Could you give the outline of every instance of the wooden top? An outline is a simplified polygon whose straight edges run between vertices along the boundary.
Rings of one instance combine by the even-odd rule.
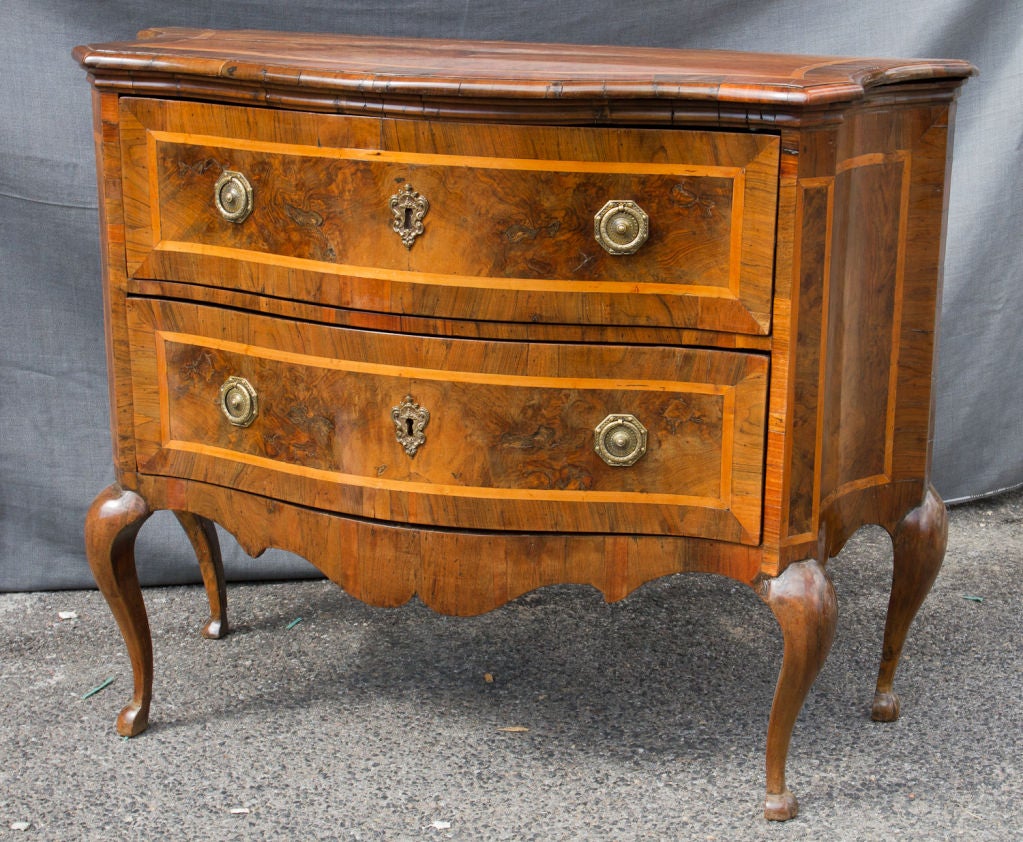
[[[663,100],[712,101],[800,108],[855,101],[874,88],[931,80],[959,81],[977,72],[967,61],[849,58],[647,48],[383,38],[362,36],[283,33],[251,30],[231,31],[167,28],[142,31],[138,41],[79,46],[73,54],[103,87],[144,92],[166,92],[170,83],[179,95],[199,95],[221,87],[239,86],[271,93],[282,90],[345,96],[554,100]]]

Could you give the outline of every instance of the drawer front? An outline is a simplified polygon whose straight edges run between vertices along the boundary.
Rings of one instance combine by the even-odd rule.
[[[201,305],[131,298],[129,308],[137,449],[140,471],[216,483],[299,504],[370,518],[462,528],[691,535],[752,544],[759,542],[767,361],[760,355],[707,350],[454,340],[344,329],[247,314]],[[611,415],[632,415],[646,431],[646,451],[633,465],[607,464],[595,448],[597,427]],[[429,413],[422,443],[410,454],[397,434],[414,432],[415,412],[393,416],[406,397]],[[254,403],[254,417],[229,418],[221,403],[233,395],[241,413]]]
[[[709,131],[495,126],[311,114],[125,98],[121,113],[129,272],[136,277],[188,280],[334,305],[418,315],[487,320],[683,327],[765,334],[769,331],[779,139],[766,135]],[[606,204],[633,201],[647,217],[648,239],[632,254],[611,253],[596,240],[595,216]],[[252,190],[252,211],[242,222],[224,218],[213,197],[224,171],[242,173]],[[407,187],[427,200],[422,231],[409,246],[393,228],[392,198]],[[626,217],[626,231],[642,217]]]

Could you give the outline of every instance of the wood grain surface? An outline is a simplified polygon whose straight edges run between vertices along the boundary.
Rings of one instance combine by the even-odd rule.
[[[382,607],[403,605],[415,595],[436,612],[460,617],[484,613],[537,588],[564,582],[594,586],[611,602],[622,599],[645,582],[680,572],[718,573],[752,586],[759,574],[758,548],[736,543],[686,537],[535,532],[510,532],[434,529],[347,517],[202,482],[148,475],[140,477],[140,492],[158,509],[188,510],[218,523],[238,539],[244,551],[256,558],[271,546],[303,556],[352,596],[366,603]]]
[[[495,343],[383,334],[306,325],[207,307],[135,299],[129,302],[135,396],[136,437],[142,471],[199,479],[340,512],[404,522],[475,528],[682,534],[758,543],[767,362],[761,355],[685,349]],[[594,452],[594,429],[608,414],[633,413],[648,430],[648,452],[633,466],[609,466]],[[258,392],[259,415],[250,427],[232,426],[218,407],[219,389],[229,376],[245,377]],[[410,458],[396,439],[391,410],[408,394],[431,412],[424,445]]]
[[[162,28],[141,31],[138,41],[80,46],[74,54],[101,87],[125,91],[171,92],[184,95],[256,100],[261,90],[263,101],[286,106],[304,100],[305,107],[333,102],[335,109],[349,97],[377,99],[403,105],[408,98],[463,100],[469,103],[498,99],[529,99],[537,112],[545,101],[596,99],[607,103],[640,100],[754,104],[778,109],[814,107],[859,100],[865,93],[882,87],[962,79],[976,72],[969,63],[955,60],[888,59],[624,47],[384,38],[365,36]]]
[[[457,125],[292,113],[124,98],[121,105],[129,272],[136,277],[194,280],[323,304],[417,315],[525,322],[663,326],[761,334],[769,332],[778,155],[777,137],[746,133]],[[594,216],[608,201],[633,200],[650,216],[650,239],[633,255],[610,255],[594,238]],[[389,200],[406,182],[429,200],[424,232],[409,250],[392,230]],[[253,185],[253,214],[241,224],[222,219],[213,202],[214,185],[224,170],[241,171]]]

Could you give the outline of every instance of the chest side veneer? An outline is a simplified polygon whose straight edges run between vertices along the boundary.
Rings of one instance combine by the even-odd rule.
[[[972,67],[957,61],[912,61],[154,29],[133,42],[77,48],[93,84],[116,484],[98,495],[85,523],[88,560],[121,628],[132,662],[136,693],[117,719],[120,733],[133,736],[147,727],[152,687],[152,645],[133,555],[134,536],[152,510],[174,510],[195,548],[211,605],[208,637],[228,632],[224,579],[213,522],[223,525],[255,556],[271,545],[301,554],[351,594],[374,605],[399,605],[416,595],[438,611],[469,616],[549,583],[590,583],[614,601],[655,577],[686,571],[721,573],[754,587],[780,621],[785,649],[768,730],[766,816],[784,820],[798,809],[785,784],[785,759],[795,719],[831,644],[837,607],[825,563],[863,523],[881,524],[894,536],[894,575],[873,716],[888,721],[899,715],[891,680],[910,624],[940,566],[945,544],[945,508],[929,483],[933,367],[954,98]]]

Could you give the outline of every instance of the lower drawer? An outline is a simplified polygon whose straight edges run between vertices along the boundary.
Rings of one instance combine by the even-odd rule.
[[[303,323],[196,304],[142,298],[128,301],[138,469],[142,472],[205,481],[294,503],[357,516],[406,523],[474,529],[689,535],[756,545],[760,535],[767,359],[756,354],[681,348],[478,341],[371,332]]]

